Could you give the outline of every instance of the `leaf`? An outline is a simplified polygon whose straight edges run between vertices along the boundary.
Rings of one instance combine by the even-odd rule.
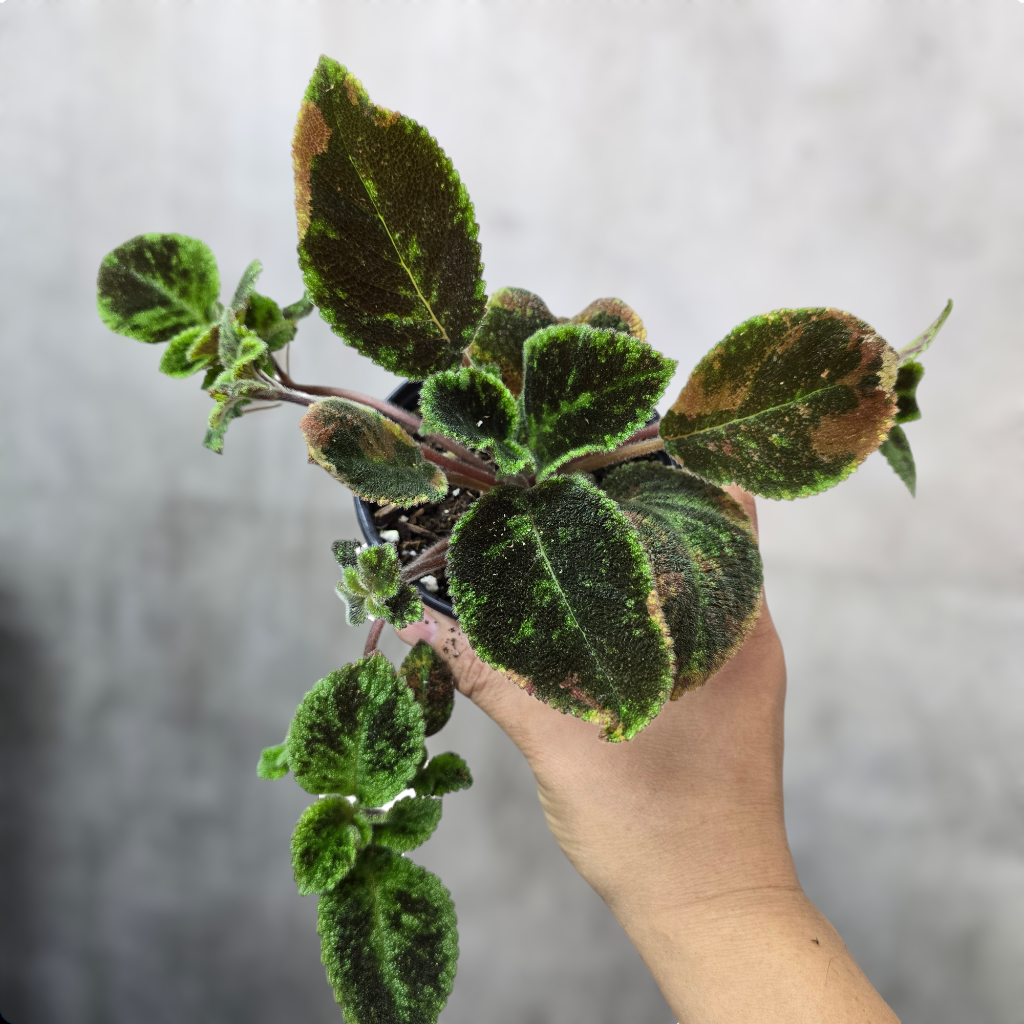
[[[605,477],[601,487],[614,499],[637,531],[652,568],[659,598],[672,639],[675,661],[674,697],[705,682],[737,651],[755,625],[761,606],[762,564],[752,526],[742,507],[721,489],[694,476],[653,462],[638,462],[618,467]]]
[[[375,845],[361,852],[354,867],[335,889],[319,898],[318,927],[326,973],[347,1021],[357,1024],[434,1024],[451,991],[459,953],[455,912],[449,893],[437,877],[399,855]]]
[[[300,896],[329,891],[347,874],[355,862],[358,851],[370,843],[371,829],[356,813],[349,801],[342,797],[327,797],[307,808],[298,821],[291,840],[291,852],[294,877]]]
[[[424,733],[423,718],[415,699],[384,656],[378,652],[332,672],[307,693],[296,711],[287,739],[289,764],[298,784],[309,792],[357,796],[363,803],[373,806],[383,804],[398,794],[417,771],[422,754]]]
[[[416,622],[420,621],[423,617],[423,606],[416,589],[403,582],[396,595],[384,601],[384,610],[378,617],[383,618],[396,629],[402,629]]]
[[[916,468],[909,442],[903,429],[898,425],[894,425],[879,450],[899,477],[906,485],[912,496],[916,496]]]
[[[925,351],[930,345],[948,318],[953,308],[953,303],[950,299],[937,319],[920,335],[907,345],[900,349],[898,353],[900,366],[914,359]]]
[[[519,424],[519,415],[516,401],[509,389],[497,377],[474,367],[464,367],[458,370],[445,371],[431,375],[424,383],[420,393],[420,406],[425,419],[424,430],[444,434],[465,445],[492,452],[502,473],[508,475],[517,473],[529,463],[530,453],[514,440]]]
[[[346,400],[332,397],[312,404],[300,423],[312,459],[360,497],[379,504],[393,503],[404,507],[443,498],[447,492],[447,481],[440,469],[425,460],[418,445],[402,428],[376,411]]]
[[[452,752],[446,752],[437,755],[418,771],[411,783],[418,796],[438,796],[471,787],[473,780],[466,762],[458,755]]]
[[[137,236],[108,253],[101,263],[97,282],[99,316],[111,330],[147,343],[168,342],[184,332],[212,323],[218,316],[217,303],[220,286],[218,268],[212,252],[202,241],[182,235],[153,233]]]
[[[258,776],[263,779],[274,780],[282,777],[288,773],[289,767],[286,742],[263,749],[257,771]]]
[[[525,442],[533,453],[539,481],[552,474],[562,463],[585,453],[612,449],[647,421],[673,373],[676,363],[629,335],[572,324],[548,327],[530,337],[524,353],[524,380],[522,396]]]
[[[442,815],[442,805],[440,800],[432,798],[407,797],[400,800],[380,819],[372,819],[374,844],[386,847],[396,852],[407,852],[426,842],[437,828]]]
[[[896,375],[895,390],[897,398],[897,411],[895,419],[896,425],[921,419],[921,413],[916,398],[916,390],[925,373],[923,365],[915,361],[910,361],[900,365]]]
[[[496,364],[504,382],[514,396],[518,396],[522,389],[523,347],[527,339],[537,331],[559,322],[540,297],[521,288],[504,287],[495,292],[488,300],[483,318],[477,328],[468,351],[471,359],[477,365]]]
[[[842,481],[885,439],[895,415],[896,353],[871,327],[847,313],[832,309],[779,310],[742,323],[700,361],[673,407],[661,420],[660,432],[668,452],[691,471],[717,484],[737,483],[753,493],[772,498],[795,498],[820,492]]]
[[[217,332],[217,326],[200,325],[182,332],[171,340],[164,352],[159,365],[159,371],[173,378],[183,379],[209,366],[216,355],[207,355],[204,349],[204,343],[208,342]],[[199,358],[193,358],[191,354],[195,350],[201,352]]]
[[[332,552],[338,564],[343,567],[354,566],[358,565],[358,552],[362,545],[359,541],[349,540],[335,540],[332,545]]]
[[[363,549],[357,556],[357,563],[360,575],[373,595],[385,598],[392,597],[397,593],[400,583],[400,565],[396,549],[393,544],[380,544]]]
[[[300,263],[308,293],[335,332],[387,370],[415,379],[457,365],[484,310],[484,291],[477,226],[469,197],[450,161],[427,131],[411,119],[372,104],[360,82],[337,62],[322,56],[311,80],[298,117],[293,146]]]
[[[235,396],[219,399],[209,416],[208,427],[203,442],[203,446],[218,454],[222,454],[224,437],[230,421],[241,416],[243,407],[251,402],[248,398]]]
[[[403,662],[398,671],[415,696],[424,716],[425,736],[430,736],[442,729],[451,716],[454,705],[454,682],[452,674],[446,662],[429,644],[422,640],[417,642]]]
[[[585,325],[599,329],[608,329],[629,334],[642,342],[647,341],[647,333],[642,321],[632,308],[617,298],[603,298],[594,301],[573,318],[571,322]]]
[[[293,319],[287,318],[275,301],[256,292],[249,294],[245,312],[244,325],[259,336],[267,345],[269,351],[276,351],[288,344],[295,336],[297,327]]]
[[[355,566],[347,562],[348,554],[343,542],[335,542],[335,558],[344,566],[343,579],[335,589],[348,608],[347,620],[350,625],[360,625],[367,617],[382,618],[399,630],[423,617],[422,605],[416,591],[408,584],[400,581],[400,565],[395,547],[390,544],[382,544],[366,548],[357,553]]]
[[[528,491],[505,485],[485,494],[456,523],[448,553],[447,570],[457,616],[477,655],[556,709],[604,725],[604,739],[630,739],[655,716],[671,691],[673,678],[671,646],[650,569],[637,535],[615,503],[580,476],[554,478]]]

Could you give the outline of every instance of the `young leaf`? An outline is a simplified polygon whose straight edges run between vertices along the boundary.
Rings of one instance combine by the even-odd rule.
[[[354,867],[336,888],[320,897],[318,908],[318,931],[321,937],[322,958],[330,982],[347,1021],[357,1024],[434,1024],[452,989],[458,955],[456,917],[450,895],[437,877],[403,857],[377,845],[361,851]]]
[[[222,454],[224,437],[231,419],[242,417],[242,407],[251,403],[249,399],[239,396],[218,397],[216,405],[209,415],[208,426],[203,442],[203,446],[218,454]]]
[[[614,499],[636,529],[652,567],[658,594],[672,640],[675,658],[673,697],[702,684],[736,652],[756,623],[760,607],[762,564],[750,521],[741,506],[721,489],[692,475],[652,462],[637,462],[614,469],[604,480],[601,487]]]
[[[647,341],[647,333],[641,319],[635,311],[621,300],[616,298],[603,298],[594,301],[573,318],[571,322],[585,325],[598,329],[608,329],[629,334],[642,342]]]
[[[429,644],[421,640],[412,649],[403,662],[398,671],[414,694],[424,715],[425,735],[430,736],[439,731],[449,721],[454,705],[454,683],[452,674],[446,662]]]
[[[456,522],[448,553],[447,571],[458,617],[478,656],[503,671],[531,693],[557,709],[603,725],[605,739],[630,739],[656,715],[672,689],[672,651],[650,568],[637,535],[615,503],[580,476],[552,479],[529,490],[503,485],[485,495]]]
[[[420,404],[425,420],[425,430],[444,434],[465,445],[491,451],[502,473],[508,475],[521,471],[529,462],[529,452],[514,440],[519,424],[518,405],[511,392],[499,379],[475,367],[464,367],[457,370],[444,371],[426,378],[420,393]]]
[[[371,819],[373,827],[373,843],[400,853],[412,850],[428,840],[438,826],[442,813],[442,805],[439,799],[416,797],[407,797],[397,801],[384,817]]]
[[[559,322],[540,297],[521,288],[504,287],[495,292],[488,300],[483,318],[478,327],[469,350],[469,356],[475,365],[496,365],[504,382],[514,396],[518,396],[522,389],[523,348],[526,340],[537,331]]]
[[[216,357],[216,353],[207,353],[208,342],[213,338],[217,331],[217,326],[200,325],[182,332],[171,340],[164,352],[159,365],[160,372],[177,379],[183,379],[209,366]],[[198,359],[192,356],[193,351],[200,353]]]
[[[282,777],[288,773],[289,767],[286,742],[278,745],[263,749],[257,771],[258,776],[263,779],[274,780]]]
[[[912,496],[916,496],[916,468],[909,442],[903,429],[898,425],[894,425],[879,450],[899,477],[907,486]]]
[[[361,546],[360,542],[352,540],[336,540],[332,545],[332,552],[338,564],[343,568],[358,565],[358,550]]]
[[[909,361],[900,365],[896,375],[895,390],[897,398],[897,411],[895,419],[896,425],[921,419],[921,413],[916,398],[916,390],[925,373],[923,365],[915,361]]]
[[[291,852],[294,877],[299,892],[302,896],[329,891],[348,873],[355,861],[359,850],[369,844],[370,828],[356,813],[349,801],[342,797],[327,797],[307,808],[300,818],[291,838]]]
[[[414,697],[383,655],[378,652],[329,674],[305,695],[295,714],[287,739],[289,764],[298,784],[309,792],[357,796],[362,803],[372,806],[383,804],[399,793],[418,770],[422,754],[424,733],[423,718]]]
[[[297,328],[295,321],[286,317],[275,301],[254,291],[249,294],[245,312],[244,325],[256,334],[267,344],[269,351],[275,351],[283,347],[294,338]]]
[[[98,309],[101,319],[113,331],[147,343],[170,341],[183,333],[212,323],[218,317],[217,304],[220,285],[217,264],[211,250],[199,240],[182,235],[153,233],[137,236],[113,250],[102,260],[98,276]]]
[[[309,294],[333,329],[361,352],[390,371],[416,379],[458,364],[484,309],[484,287],[473,207],[453,165],[427,131],[411,119],[372,104],[360,82],[337,62],[322,56],[307,89],[297,122],[293,147],[300,264]]]
[[[382,618],[396,629],[402,629],[418,621],[423,618],[423,607],[417,591],[414,587],[403,583],[393,597],[386,599],[383,603],[383,609],[378,617]]]
[[[300,424],[308,445],[311,458],[359,496],[369,501],[407,506],[443,498],[447,491],[447,482],[441,470],[425,460],[418,445],[401,427],[374,410],[344,399],[332,397],[312,404]]]
[[[396,549],[393,544],[379,544],[362,550],[357,557],[358,570],[370,593],[382,598],[389,598],[397,593],[400,583],[400,565]]]
[[[920,335],[907,345],[900,349],[898,353],[900,366],[914,359],[925,351],[930,345],[948,318],[953,308],[953,303],[950,299],[937,319]]]
[[[540,481],[551,474],[564,462],[589,452],[609,450],[646,423],[677,365],[634,337],[610,330],[598,330],[583,325],[567,324],[549,327],[533,335],[526,344],[524,355],[524,380],[522,396],[525,441],[533,454]]]
[[[341,541],[335,543],[335,558],[344,566],[343,579],[335,589],[347,606],[347,620],[349,625],[360,625],[367,617],[382,618],[399,630],[422,618],[422,604],[415,589],[400,580],[400,567],[396,550],[392,544],[377,545],[363,550],[356,555],[356,565],[341,560],[349,556]]]
[[[871,327],[847,313],[832,309],[779,310],[742,323],[700,361],[673,407],[661,420],[660,432],[669,453],[693,472],[717,484],[737,483],[753,493],[772,498],[795,498],[820,492],[844,480],[885,438],[895,418],[896,353]]]
[[[458,755],[452,752],[446,752],[437,755],[419,770],[411,783],[418,796],[439,796],[470,787],[473,781],[471,774],[464,760]]]

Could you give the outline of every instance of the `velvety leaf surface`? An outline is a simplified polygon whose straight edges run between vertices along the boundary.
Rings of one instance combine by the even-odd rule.
[[[289,764],[298,784],[309,792],[357,796],[363,803],[372,806],[383,804],[397,795],[418,770],[422,754],[424,734],[423,717],[413,695],[387,659],[379,652],[330,673],[307,693],[297,710],[287,738]]]
[[[411,783],[418,796],[432,796],[437,797],[456,791],[470,787],[473,781],[470,771],[465,761],[458,755],[452,752],[445,752],[435,756],[417,772]]]
[[[373,845],[360,853],[355,866],[334,890],[320,897],[318,908],[318,929],[327,976],[349,1024],[434,1024],[451,991],[459,953],[455,911],[449,894],[438,878],[395,852]]]
[[[358,551],[362,546],[361,542],[354,540],[346,540],[340,539],[333,542],[332,547],[332,552],[337,562],[341,567],[356,566],[358,563]]]
[[[742,323],[700,361],[673,407],[661,420],[660,432],[668,452],[693,472],[717,484],[737,483],[753,493],[772,498],[795,498],[823,491],[845,479],[886,438],[895,414],[896,353],[871,327],[847,313],[832,309],[779,310]]]
[[[208,419],[208,425],[203,442],[203,446],[218,454],[222,454],[225,434],[229,425],[232,420],[241,416],[243,407],[248,404],[250,400],[243,397],[225,397],[217,400],[215,407],[211,412]]]
[[[915,421],[921,418],[921,414],[916,397],[916,390],[924,375],[924,366],[916,361],[909,361],[900,365],[897,373],[895,387],[895,391],[897,398],[897,410],[895,421],[898,424]]]
[[[429,644],[421,640],[412,649],[399,668],[399,674],[410,688],[422,710],[425,724],[425,735],[430,736],[439,731],[449,720],[454,706],[454,680],[446,662]]]
[[[327,797],[307,808],[300,818],[293,833],[291,844],[292,865],[295,881],[301,896],[324,892],[334,887],[348,872],[355,862],[358,851],[370,842],[370,827],[357,817],[353,806],[344,797]]]
[[[898,354],[900,365],[914,359],[925,351],[930,345],[947,320],[953,308],[953,303],[950,299],[937,319],[920,335],[907,345],[899,350]]]
[[[518,406],[511,392],[499,379],[475,367],[465,367],[435,374],[424,382],[420,395],[420,407],[425,419],[424,430],[442,434],[471,447],[492,452],[502,474],[516,474],[529,463],[529,452],[514,440],[519,424]]]
[[[450,586],[460,623],[480,658],[505,672],[529,692],[561,711],[603,724],[605,739],[629,739],[655,716],[671,691],[673,678],[671,646],[647,559],[636,533],[616,504],[580,476],[552,479],[529,490],[502,486],[486,494],[460,518],[452,535],[447,564]]]
[[[297,328],[295,321],[285,317],[281,309],[274,300],[253,291],[248,297],[244,322],[245,326],[259,336],[267,345],[269,351],[275,351],[283,347],[294,338]]]
[[[210,342],[214,339],[217,333],[217,326],[200,325],[183,331],[171,340],[164,352],[159,365],[160,372],[177,379],[183,379],[209,366],[215,360],[215,352],[209,353]],[[198,352],[198,358],[193,358],[191,354],[194,350]]]
[[[634,310],[621,300],[616,298],[603,298],[594,301],[573,318],[571,322],[585,325],[595,328],[628,333],[641,342],[647,341],[647,333],[640,317]]]
[[[611,450],[646,422],[675,370],[676,363],[628,334],[567,323],[547,328],[529,338],[524,351],[524,380],[522,396],[524,440],[534,456],[539,481],[550,475],[564,462],[589,452]]]
[[[441,470],[425,460],[418,445],[401,427],[374,410],[343,399],[331,397],[312,405],[300,422],[312,459],[359,496],[380,504],[390,503],[405,506],[443,498],[447,491],[447,482]]]
[[[899,477],[907,486],[912,496],[916,496],[916,468],[909,442],[903,429],[898,425],[894,425],[891,429],[889,435],[879,450]]]
[[[390,544],[382,544],[363,549],[355,555],[355,565],[341,561],[348,556],[343,542],[335,542],[335,557],[343,566],[343,579],[335,589],[347,606],[347,624],[355,626],[365,621],[367,617],[384,619],[396,628],[400,629],[422,618],[422,604],[414,588],[400,580],[400,565],[395,547]]]
[[[756,623],[760,607],[762,565],[751,523],[741,506],[721,489],[692,475],[652,462],[638,462],[619,467],[604,477],[603,490],[616,501],[636,530],[653,569],[656,588],[672,639],[675,661],[674,697],[705,682],[736,652]]]
[[[289,767],[286,742],[263,749],[257,771],[259,777],[270,780],[274,780],[282,777],[288,773]]]
[[[440,799],[417,797],[405,797],[397,802],[382,818],[372,818],[374,843],[400,853],[412,850],[428,840],[439,824],[442,814],[442,805]]]
[[[360,351],[390,371],[415,379],[457,365],[485,308],[482,266],[472,203],[451,163],[427,131],[411,119],[373,104],[359,81],[337,62],[322,56],[311,80],[298,117],[293,146],[300,264],[309,294],[333,329]]]
[[[504,382],[514,396],[518,396],[522,390],[523,350],[525,342],[535,331],[559,322],[540,297],[526,290],[513,287],[502,287],[488,299],[484,316],[477,329],[469,350],[470,357],[476,364],[497,366]]]
[[[218,316],[217,303],[220,287],[218,267],[212,252],[202,241],[182,235],[151,233],[137,236],[107,254],[101,263],[97,281],[99,316],[111,330],[150,344],[168,341],[187,331],[212,323]]]

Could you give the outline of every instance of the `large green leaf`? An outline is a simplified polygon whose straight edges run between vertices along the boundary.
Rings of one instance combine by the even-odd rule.
[[[439,731],[449,720],[454,706],[454,682],[452,674],[446,662],[429,644],[421,640],[412,649],[402,663],[398,671],[414,694],[423,712],[425,724],[425,733],[428,737]]]
[[[407,506],[443,498],[447,491],[447,481],[440,469],[426,461],[418,445],[401,427],[374,410],[344,399],[333,397],[312,404],[300,423],[309,448],[310,457],[359,496],[369,501]]]
[[[477,329],[469,350],[470,357],[476,365],[497,365],[504,382],[514,396],[518,396],[522,389],[523,348],[527,339],[537,331],[558,321],[540,297],[523,289],[512,287],[502,287],[492,294],[487,303],[484,316]]]
[[[202,241],[182,235],[151,233],[137,236],[108,253],[101,263],[97,282],[99,315],[111,330],[148,343],[165,342],[214,322],[218,315],[217,303],[220,285],[217,264],[212,252]]]
[[[472,776],[466,762],[458,755],[453,752],[445,752],[435,756],[426,764],[422,766],[410,784],[415,790],[418,796],[442,796],[448,793],[468,788],[473,784]]]
[[[458,364],[484,309],[484,287],[473,207],[453,165],[427,131],[411,119],[373,104],[359,81],[337,62],[322,56],[307,89],[298,119],[293,146],[300,265],[309,294],[333,329],[360,351],[390,371],[417,379]]]
[[[676,362],[662,356],[645,343],[625,333],[573,324],[551,326],[531,336],[524,350],[524,380],[522,396],[525,441],[533,454],[540,480],[552,474],[563,463],[581,454],[612,449],[646,422],[675,370]]]
[[[373,842],[398,852],[407,852],[427,841],[436,829],[442,816],[442,803],[438,798],[417,796],[400,799],[384,816],[369,819],[373,827]]]
[[[448,892],[437,877],[394,852],[374,845],[361,852],[354,867],[335,889],[319,898],[318,929],[327,976],[349,1024],[434,1024],[451,991],[459,952],[455,910]]]
[[[832,309],[779,310],[742,323],[700,361],[673,407],[661,420],[660,432],[667,450],[690,470],[718,484],[738,483],[753,493],[773,498],[795,498],[823,491],[845,479],[887,436],[895,414],[896,353],[871,327],[847,313]]]
[[[507,475],[517,473],[528,464],[531,454],[514,439],[519,426],[518,406],[512,392],[496,377],[473,366],[433,374],[424,382],[420,395],[420,407],[425,418],[424,429],[442,434],[471,447],[492,452],[501,472]]]
[[[291,844],[293,873],[300,896],[324,892],[334,887],[354,864],[358,851],[369,844],[371,833],[370,826],[359,816],[351,803],[343,797],[327,797],[310,806],[300,818],[293,833]]]
[[[447,565],[451,591],[461,625],[480,658],[509,675],[529,692],[560,710],[603,724],[606,739],[629,739],[655,716],[672,689],[672,652],[650,568],[636,533],[616,504],[580,476],[551,479],[529,491],[505,485],[485,494],[458,522],[452,535]]]
[[[889,463],[894,471],[906,485],[912,496],[916,496],[916,468],[909,442],[903,429],[898,425],[894,425],[879,450]]]
[[[694,476],[653,462],[638,462],[619,467],[606,477],[601,485],[635,527],[652,566],[660,602],[671,635],[675,657],[674,697],[706,681],[738,649],[756,622],[760,606],[762,565],[752,527],[742,507],[721,489]]]
[[[383,655],[378,652],[330,673],[305,695],[296,712],[287,737],[288,762],[298,784],[309,792],[357,796],[366,805],[380,805],[395,797],[415,774],[423,757],[424,720],[414,696]]]

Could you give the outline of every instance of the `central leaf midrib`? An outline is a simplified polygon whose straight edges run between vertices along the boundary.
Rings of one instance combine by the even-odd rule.
[[[197,319],[195,326],[203,326],[209,323],[205,318],[204,313],[194,309],[173,292],[169,290],[157,279],[148,278],[142,273],[131,267],[126,267],[128,274],[140,282],[148,286],[171,301],[172,305],[187,312]]]

